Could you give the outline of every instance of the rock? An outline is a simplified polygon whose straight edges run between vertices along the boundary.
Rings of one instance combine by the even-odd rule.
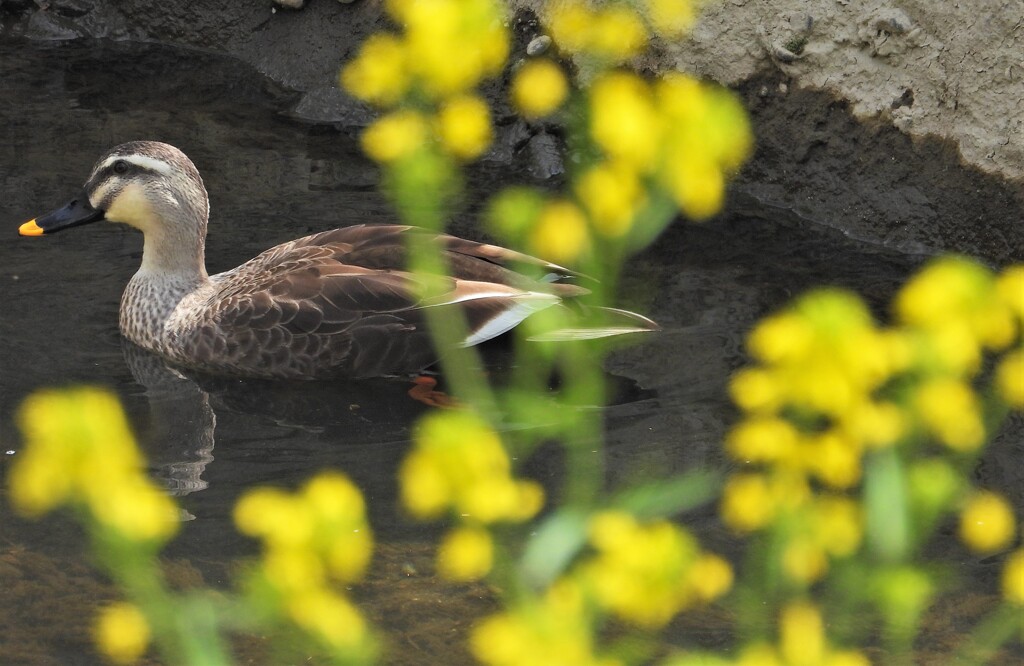
[[[546,35],[539,35],[529,42],[526,48],[527,55],[532,56],[540,55],[547,51],[550,46],[552,41],[550,37]]]
[[[554,136],[545,132],[540,132],[532,137],[527,145],[528,154],[530,159],[528,169],[531,175],[543,181],[565,172],[561,149],[559,143]]]

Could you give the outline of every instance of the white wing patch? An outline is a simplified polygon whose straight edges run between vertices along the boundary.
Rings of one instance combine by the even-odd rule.
[[[469,336],[460,346],[466,347],[473,346],[500,335],[514,328],[530,315],[559,303],[561,299],[555,295],[538,292],[527,292],[517,295],[509,296],[505,294],[499,294],[508,297],[508,308],[485,324]]]

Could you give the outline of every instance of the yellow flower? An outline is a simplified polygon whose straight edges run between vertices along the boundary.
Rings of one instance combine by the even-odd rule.
[[[960,516],[960,538],[973,550],[983,553],[994,552],[1006,546],[1014,537],[1016,530],[1014,514],[1009,504],[1002,496],[982,490],[969,499]]]
[[[1005,304],[1016,317],[1020,323],[1024,324],[1024,264],[1018,264],[1005,269],[997,279],[996,284],[996,292],[1001,302]]]
[[[871,666],[871,662],[865,655],[858,651],[854,650],[846,650],[842,651],[832,652],[828,654],[823,666]]]
[[[1016,350],[1005,355],[997,369],[995,383],[1001,397],[1012,407],[1016,409],[1024,409],[1024,351]]]
[[[449,580],[462,582],[478,580],[486,575],[491,569],[493,558],[493,545],[489,531],[480,527],[462,527],[454,529],[447,534],[439,547],[437,558],[437,568],[440,575]]]
[[[342,70],[340,80],[343,87],[353,95],[365,101],[385,105],[391,105],[399,101],[408,89],[410,80],[403,43],[395,36],[383,33],[377,33],[369,37],[364,43],[358,56]]]
[[[629,622],[651,628],[663,626],[677,613],[691,603],[696,593],[689,570],[698,558],[697,543],[686,531],[662,519],[641,526],[631,514],[619,511],[609,511],[595,515],[590,524],[590,539],[598,553],[582,565],[582,573],[600,604]],[[728,586],[718,565],[725,563],[707,561],[702,564],[718,576],[705,591],[713,595]]]
[[[642,203],[644,195],[643,186],[636,171],[626,164],[614,162],[603,162],[586,171],[578,180],[576,186],[577,195],[590,213],[591,219],[596,229],[603,235],[614,238],[620,237],[629,231],[638,209]]]
[[[626,5],[614,4],[602,8],[594,14],[590,26],[588,49],[597,56],[613,62],[621,62],[639,53],[646,44],[647,40],[646,29],[635,11]]]
[[[724,488],[721,509],[722,519],[733,529],[742,532],[754,531],[766,525],[774,517],[776,510],[775,502],[765,477],[757,474],[741,474],[730,477]]]
[[[991,277],[987,270],[975,263],[959,258],[944,258],[930,264],[903,287],[897,297],[896,308],[903,321],[913,325],[928,327],[936,327],[962,316],[976,307],[990,290]]]
[[[454,412],[432,413],[422,419],[415,440],[415,448],[403,462],[400,472],[402,502],[405,507],[419,518],[438,518],[447,508],[483,524],[504,520],[519,521],[532,517],[543,505],[542,489],[533,482],[516,480],[511,475],[511,464],[496,432],[484,421],[469,412]]]
[[[649,86],[636,75],[622,72],[612,72],[603,75],[594,82],[590,90],[590,131],[595,141],[609,156],[621,160],[639,172],[649,172],[657,166],[656,161],[661,139],[661,124]]]
[[[272,547],[263,554],[262,568],[267,581],[287,596],[318,588],[323,585],[326,577],[325,566],[318,554],[308,547]]]
[[[667,170],[668,187],[673,197],[685,214],[694,221],[704,221],[720,211],[724,202],[725,186],[725,179],[719,167],[707,158],[697,154],[677,153],[670,159]]]
[[[791,313],[775,314],[760,321],[749,336],[747,345],[750,352],[755,358],[767,363],[777,363],[790,362],[805,356],[810,349],[814,339],[814,333],[811,327],[803,318]]]
[[[620,661],[600,659],[594,654],[594,640],[588,610],[578,584],[570,579],[560,579],[554,583],[539,601],[524,603],[505,612],[486,618],[473,629],[470,641],[471,651],[477,660],[490,666],[518,666],[526,664],[554,664],[570,666],[618,666]]]
[[[424,118],[417,112],[405,110],[395,112],[381,118],[366,129],[362,137],[362,146],[367,155],[380,163],[390,163],[408,157],[426,145],[428,139],[427,124]]]
[[[863,518],[859,505],[851,499],[835,496],[820,496],[814,501],[813,527],[817,542],[831,555],[842,557],[852,554],[860,545],[863,533]]]
[[[754,417],[742,421],[727,434],[725,444],[726,451],[736,460],[748,462],[772,462],[790,458],[796,450],[798,434],[794,427],[786,420],[775,417]]]
[[[695,3],[691,0],[646,0],[647,12],[653,28],[656,33],[663,37],[670,38],[680,38],[688,32],[696,20]]]
[[[901,408],[891,402],[875,402],[866,400],[852,407],[841,416],[841,428],[848,437],[869,447],[878,448],[894,444],[904,435],[906,428],[906,416]]]
[[[737,666],[785,666],[776,651],[771,645],[764,643],[754,643],[744,647],[741,652],[737,662]]]
[[[141,540],[166,540],[176,533],[180,524],[176,504],[162,491],[157,489],[146,479],[140,476],[126,478],[119,482],[91,493],[90,507],[96,519],[107,527],[119,533],[126,538]]]
[[[748,412],[770,412],[778,409],[781,403],[783,389],[778,379],[774,374],[766,370],[758,368],[748,368],[739,371],[732,376],[729,386],[729,391],[732,398],[737,405]]]
[[[542,59],[528,61],[516,74],[511,87],[511,97],[514,105],[521,114],[529,118],[537,118],[549,115],[560,107],[568,94],[568,83],[560,68],[550,60]]]
[[[451,153],[462,160],[469,160],[478,157],[490,144],[493,137],[491,126],[489,109],[483,100],[473,95],[461,95],[447,100],[438,114],[438,131],[443,145]]]
[[[717,555],[706,553],[699,556],[690,569],[688,576],[691,587],[702,601],[711,601],[723,595],[731,588],[733,580],[733,573],[729,563]]]
[[[789,666],[815,666],[823,663],[826,652],[826,644],[823,621],[818,608],[806,602],[792,602],[783,608],[780,620],[780,651]]]
[[[554,41],[562,48],[571,52],[580,52],[587,48],[591,40],[591,28],[594,18],[593,12],[583,3],[576,0],[565,0],[549,7],[549,14],[547,23]]]
[[[976,396],[965,383],[949,378],[938,378],[930,381],[921,386],[915,398],[915,405],[925,426],[947,446],[958,451],[972,451],[983,444],[985,433]]]
[[[556,200],[548,203],[540,213],[530,237],[531,248],[535,253],[559,264],[573,264],[589,246],[589,237],[586,218],[576,205],[571,202],[563,200]]]
[[[1004,565],[1002,577],[1002,593],[1007,602],[1020,606],[1024,606],[1024,549],[1018,548],[1007,559]]]
[[[834,488],[844,489],[849,488],[858,482],[861,476],[860,451],[855,442],[849,440],[833,429],[814,437],[804,449],[803,455],[807,461],[808,468],[824,483]]]
[[[806,537],[800,537],[790,540],[783,551],[782,562],[783,569],[790,579],[804,584],[808,584],[817,580],[827,571],[828,562],[825,553],[821,545]]]
[[[129,603],[122,602],[113,604],[102,609],[94,629],[94,639],[100,651],[115,662],[127,664],[135,661],[143,655],[150,641],[150,630],[148,622],[138,607]]]
[[[331,646],[339,648],[354,648],[367,639],[366,625],[359,611],[346,598],[324,589],[307,589],[289,598],[287,602],[287,609],[293,621],[308,632]]]

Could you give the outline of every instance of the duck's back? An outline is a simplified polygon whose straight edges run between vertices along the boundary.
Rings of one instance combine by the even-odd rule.
[[[362,225],[319,233],[276,246],[235,269],[210,277],[210,285],[183,300],[168,322],[165,353],[178,363],[212,372],[261,377],[295,378],[362,377],[415,373],[432,363],[437,357],[423,323],[422,307],[458,307],[466,313],[471,330],[481,330],[530,295],[534,311],[559,299],[523,289],[524,277],[502,265],[510,261],[527,261],[553,271],[559,267],[508,250],[448,236],[437,236],[448,262],[449,275],[430,279],[429,295],[425,295],[425,279],[407,271],[406,235],[429,233],[412,227]],[[563,284],[561,291],[571,293],[580,289]]]

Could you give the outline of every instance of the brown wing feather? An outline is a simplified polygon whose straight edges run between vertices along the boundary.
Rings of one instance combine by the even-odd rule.
[[[204,316],[183,337],[181,345],[192,363],[208,370],[266,377],[326,377],[340,375],[358,377],[415,373],[437,358],[422,324],[421,306],[458,307],[465,312],[473,332],[516,304],[509,296],[522,296],[525,278],[504,266],[507,262],[528,262],[548,270],[559,269],[552,264],[500,248],[443,235],[436,236],[445,249],[452,277],[441,278],[440,290],[433,284],[429,301],[421,301],[421,279],[405,271],[407,256],[404,235],[426,231],[400,225],[360,225],[315,234],[271,248],[237,269],[210,278],[217,290],[210,296]]]

